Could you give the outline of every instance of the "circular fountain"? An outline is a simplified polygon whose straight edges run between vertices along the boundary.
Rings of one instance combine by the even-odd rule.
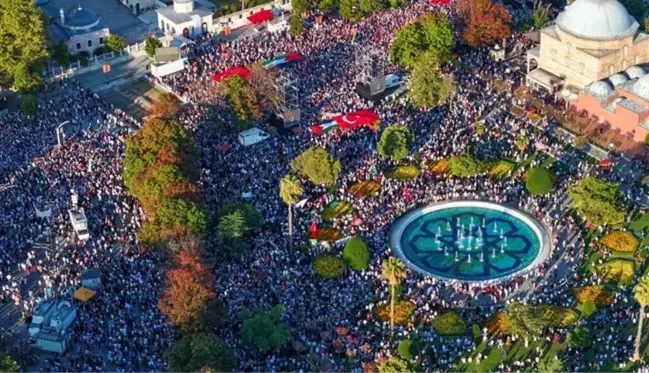
[[[390,234],[390,245],[395,254],[410,268],[425,275],[433,276],[445,280],[453,280],[474,283],[490,283],[507,279],[521,274],[534,268],[548,257],[551,249],[549,236],[543,225],[533,217],[519,210],[496,203],[477,201],[450,201],[435,204],[414,210],[399,218],[395,223]]]

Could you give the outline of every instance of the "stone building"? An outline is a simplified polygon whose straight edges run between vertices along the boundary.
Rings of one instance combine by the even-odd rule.
[[[540,46],[528,51],[527,58],[528,67],[527,84],[554,92],[563,87],[572,87],[580,89],[591,83],[624,71],[633,66],[649,62],[649,36],[641,31],[638,23],[618,0],[576,0],[558,16],[555,24],[540,30]]]
[[[158,19],[158,28],[167,34],[174,35],[178,34],[188,38],[197,37],[213,29],[213,10],[208,8],[196,8],[194,0],[173,0],[173,6],[157,9]]]
[[[50,32],[54,43],[58,43],[62,41],[67,45],[68,49],[71,54],[78,54],[82,52],[88,53],[91,57],[97,48],[103,47],[110,34],[109,29],[102,24],[99,16],[93,12],[85,8],[80,5],[76,5],[66,13],[63,8],[59,9],[58,17],[55,22],[48,26]]]

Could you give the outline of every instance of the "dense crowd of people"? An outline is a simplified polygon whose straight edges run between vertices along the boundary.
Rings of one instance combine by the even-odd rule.
[[[260,355],[243,345],[237,328],[226,328],[219,333],[235,350],[242,371],[349,370],[332,340],[335,329],[344,326],[351,335],[343,349],[367,362],[394,355],[396,342],[403,338],[418,338],[429,342],[420,363],[425,371],[452,371],[476,349],[478,341],[469,337],[441,339],[428,322],[449,308],[456,308],[470,324],[487,318],[513,300],[573,306],[572,286],[597,282],[597,278],[576,276],[583,254],[583,228],[566,217],[567,187],[583,176],[594,171],[585,156],[552,135],[554,124],[544,118],[538,130],[527,117],[511,117],[503,109],[517,103],[512,89],[497,89],[495,81],[505,81],[510,88],[524,84],[521,75],[492,60],[485,49],[459,51],[457,63],[448,67],[460,87],[443,106],[425,112],[412,107],[407,96],[377,103],[362,99],[354,92],[359,67],[354,63],[362,47],[372,45],[387,58],[393,34],[400,27],[433,9],[454,17],[451,8],[417,1],[401,8],[379,12],[355,24],[332,18],[300,35],[264,33],[230,42],[200,41],[191,53],[187,68],[160,81],[190,104],[182,108],[177,118],[193,133],[201,149],[199,163],[201,189],[212,212],[245,194],[265,220],[264,230],[252,239],[253,253],[243,261],[219,261],[215,266],[217,292],[227,305],[231,319],[236,320],[244,307],[284,306],[283,320],[290,325],[295,339],[318,357],[317,361],[289,353]],[[68,353],[49,357],[39,365],[46,371],[165,371],[162,355],[176,335],[158,311],[157,302],[164,275],[155,255],[139,251],[135,234],[146,216],[122,183],[123,137],[139,128],[140,123],[73,81],[60,81],[42,94],[38,118],[28,118],[17,112],[0,119],[0,273],[3,303],[14,302],[26,317],[47,291],[62,297],[87,268],[102,268],[105,284],[92,301],[81,303]],[[377,133],[366,129],[323,136],[305,133],[273,137],[251,149],[237,145],[236,136],[207,125],[217,118],[227,122],[226,113],[199,105],[220,100],[210,76],[229,68],[271,58],[288,51],[298,52],[305,60],[286,67],[298,75],[303,124],[316,122],[330,113],[343,113],[370,108],[380,116],[382,127],[393,124],[408,126],[414,132],[421,161],[428,163],[466,152],[470,145],[480,159],[524,159],[538,151],[569,161],[568,170],[559,172],[555,189],[546,196],[530,196],[518,176],[503,180],[482,176],[463,179],[425,173],[409,181],[386,178],[385,171],[396,164],[376,154]],[[442,281],[411,272],[403,287],[403,296],[415,303],[415,317],[426,327],[398,326],[395,339],[389,338],[388,325],[373,314],[375,309],[389,301],[388,287],[381,275],[381,262],[391,254],[387,236],[393,219],[414,206],[454,199],[495,201],[515,206],[534,215],[548,227],[554,239],[550,258],[528,273],[485,287]],[[335,189],[305,183],[306,205],[295,212],[295,246],[300,247],[314,219],[319,222],[322,205],[335,200],[350,202],[355,214],[332,223],[345,236],[361,235],[371,248],[371,264],[361,272],[345,271],[341,279],[327,280],[318,277],[311,267],[311,256],[328,248],[313,247],[288,252],[286,207],[278,196],[279,179],[289,171],[288,162],[310,146],[321,146],[341,160],[342,172]],[[587,324],[597,332],[594,359],[565,359],[565,370],[592,370],[612,359],[620,367],[628,362],[633,343],[622,336],[621,327],[637,321],[628,292],[619,292],[610,310],[603,310]],[[91,238],[86,242],[77,240],[68,218],[71,193],[79,195],[79,205],[86,210]],[[347,191],[352,183],[372,179],[382,183],[378,198],[356,197]],[[541,355],[538,350],[533,357],[501,364],[502,371],[537,369]],[[533,42],[518,34],[508,41],[508,48],[527,49]],[[67,137],[61,147],[56,147],[56,127],[68,120]],[[511,341],[505,337],[489,337],[488,348],[500,348]],[[490,129],[480,136],[471,125],[482,118]],[[530,145],[521,151],[513,142],[524,134]],[[36,242],[58,242],[61,236],[66,242],[46,248],[34,246]],[[217,151],[215,147],[226,142],[234,147],[226,153]],[[566,338],[565,330],[552,330],[546,336]],[[50,218],[38,217],[37,210],[50,208]],[[568,353],[576,357],[584,351],[570,349]],[[387,63],[389,73],[398,70]],[[623,178],[612,172],[608,178]],[[552,104],[551,96],[541,96]]]

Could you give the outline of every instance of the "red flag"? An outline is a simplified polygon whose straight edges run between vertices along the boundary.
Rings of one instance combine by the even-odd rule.
[[[349,130],[361,127],[366,127],[373,128],[373,125],[380,120],[377,114],[370,110],[360,110],[355,112],[354,112],[343,115],[338,116],[334,116],[332,119],[339,125],[341,129],[345,130]]]
[[[404,189],[404,197],[407,202],[410,202],[412,198],[410,192],[409,188],[406,186]]]
[[[233,75],[238,75],[241,79],[246,80],[248,79],[250,74],[248,70],[244,67],[233,67],[221,73],[213,75],[210,79],[217,82],[219,82],[224,79]]]
[[[314,220],[311,225],[309,229],[310,235],[310,239],[316,239],[317,237],[317,230],[318,232],[317,222]]]

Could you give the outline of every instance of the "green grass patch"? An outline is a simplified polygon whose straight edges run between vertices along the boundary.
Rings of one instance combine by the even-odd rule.
[[[402,340],[399,344],[398,348],[398,352],[401,357],[406,360],[411,360],[417,355],[419,351],[419,347],[417,342],[409,339],[405,339],[407,340]]]
[[[362,270],[366,268],[369,263],[370,259],[370,253],[366,243],[360,238],[354,237],[347,242],[343,251],[343,260],[345,261],[346,265],[355,270]]]
[[[633,221],[629,223],[628,228],[632,230],[634,233],[638,234],[642,232],[646,232],[647,229],[649,229],[649,213],[645,213],[636,220]]]
[[[420,175],[420,169],[413,165],[409,165],[407,166],[399,166],[388,169],[385,173],[386,178],[401,180],[412,180]]]
[[[323,220],[331,222],[335,219],[341,218],[353,212],[353,207],[350,203],[338,201],[334,201],[328,205],[323,209],[322,216]]]
[[[544,160],[539,167],[543,168],[548,169],[554,164],[557,162],[557,159],[551,156],[547,156]]]
[[[459,317],[456,313],[451,311],[452,312],[447,312],[436,318],[432,320],[432,325],[435,330],[439,335],[444,336],[452,336],[463,335],[466,333],[467,325],[466,321]]]
[[[522,168],[526,168],[537,158],[537,154],[536,153],[531,156],[527,158],[521,162],[517,165],[513,172],[513,175],[515,175],[519,173]]]
[[[547,169],[539,167],[534,167],[527,172],[525,185],[527,190],[533,195],[544,195],[550,192],[554,186],[554,182],[551,174]]]
[[[375,195],[380,192],[381,188],[381,184],[375,181],[371,180],[369,181],[365,181],[357,183],[351,186],[347,191],[352,194],[358,198],[368,196]]]

